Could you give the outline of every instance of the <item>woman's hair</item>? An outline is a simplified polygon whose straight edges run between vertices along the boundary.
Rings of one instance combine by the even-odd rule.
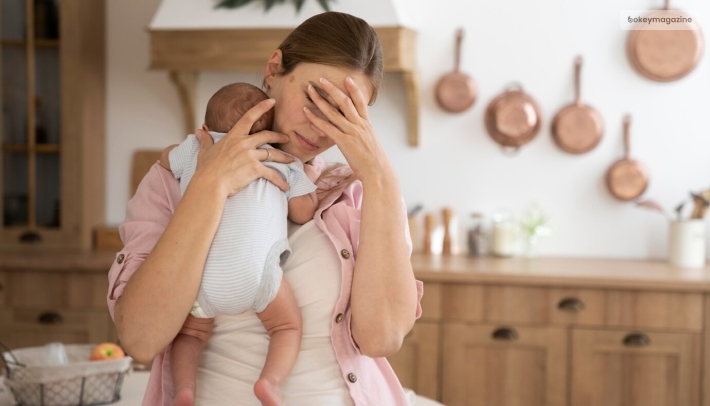
[[[293,30],[278,48],[282,51],[282,69],[278,74],[285,75],[293,71],[299,63],[312,63],[339,67],[363,73],[370,79],[373,92],[368,104],[372,105],[375,101],[384,75],[383,56],[380,40],[375,31],[367,22],[357,17],[345,13],[335,12],[325,12],[309,18]]]
[[[278,75],[286,75],[294,70],[299,63],[313,63],[343,68],[363,73],[370,81],[372,86],[372,94],[368,105],[372,105],[375,101],[384,75],[384,63],[381,43],[374,29],[364,20],[346,13],[334,12],[325,12],[309,18],[293,30],[278,48],[282,51],[282,68]],[[335,164],[324,170],[318,180],[334,179],[333,187],[326,189],[319,189],[318,194],[320,199],[345,188],[354,181],[355,177],[351,170],[341,171],[343,164]]]

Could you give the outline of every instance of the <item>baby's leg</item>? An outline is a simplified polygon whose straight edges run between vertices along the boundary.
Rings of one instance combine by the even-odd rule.
[[[281,386],[295,364],[300,348],[302,336],[302,320],[300,310],[292,291],[286,280],[282,278],[279,290],[274,300],[267,306],[263,312],[257,314],[271,337],[264,367],[260,376],[254,387],[255,394],[264,406],[282,405]]]
[[[175,396],[173,400],[173,406],[193,406],[195,401],[196,379],[196,373],[201,353],[205,346],[210,336],[212,330],[214,319],[210,318],[197,318],[190,314],[187,318],[180,332],[173,341],[171,351],[171,369]]]

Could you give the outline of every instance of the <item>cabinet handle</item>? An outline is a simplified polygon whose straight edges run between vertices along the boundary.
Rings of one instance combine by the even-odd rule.
[[[505,327],[503,328],[499,328],[493,332],[492,337],[495,340],[510,341],[515,341],[518,337],[518,333],[514,329]]]
[[[63,317],[59,313],[53,312],[46,312],[39,315],[37,320],[40,324],[49,325],[54,325],[63,323]]]
[[[19,240],[23,243],[37,243],[42,241],[42,238],[40,234],[34,231],[29,231],[20,235]]]
[[[649,345],[651,342],[650,338],[646,334],[640,333],[631,333],[624,338],[623,343],[625,346],[634,347],[641,347]]]
[[[580,299],[572,297],[573,298],[565,298],[560,301],[558,305],[558,309],[565,311],[572,312],[579,312],[585,309],[585,305]]]

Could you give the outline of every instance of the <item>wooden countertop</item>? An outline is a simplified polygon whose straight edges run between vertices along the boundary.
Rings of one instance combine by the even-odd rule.
[[[710,292],[710,265],[700,269],[675,268],[663,261],[581,258],[471,258],[464,256],[428,256],[421,254],[414,254],[411,259],[417,279],[427,282],[459,282],[493,284],[553,286],[637,289],[671,291]]]
[[[112,263],[116,257],[116,251],[99,251],[77,252],[66,251],[46,252],[35,252],[22,250],[24,251],[0,251],[0,271],[22,271],[26,270],[35,271],[70,272],[103,273],[107,273]]]
[[[700,269],[686,269],[673,267],[663,261],[585,258],[471,258],[464,256],[426,256],[422,254],[414,254],[411,259],[417,279],[427,282],[476,283],[522,285],[611,288],[698,292],[710,292],[710,265]],[[0,271],[36,271],[106,273],[115,259],[116,251],[62,252],[0,251]]]

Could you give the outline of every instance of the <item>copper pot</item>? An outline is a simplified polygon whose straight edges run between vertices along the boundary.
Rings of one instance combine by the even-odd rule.
[[[492,100],[487,107],[484,118],[487,131],[494,141],[505,147],[517,149],[533,140],[539,132],[542,124],[542,114],[538,104],[531,96],[524,92],[521,86],[514,85],[509,87],[501,94]]]
[[[582,154],[588,152],[596,147],[602,139],[604,128],[603,120],[598,111],[588,105],[582,104],[580,90],[581,86],[580,81],[580,75],[582,63],[582,57],[577,57],[575,61],[575,101],[559,111],[555,117],[552,124],[552,133],[555,143],[564,151],[573,154]]]
[[[663,82],[678,80],[691,72],[698,64],[703,52],[704,42],[701,30],[696,24],[684,22],[676,24],[672,27],[664,25],[665,29],[650,29],[650,25],[641,23],[629,34],[627,44],[627,55],[633,67],[642,75],[652,80]],[[669,0],[665,0],[665,9],[657,10],[645,16],[649,18],[671,18],[680,16],[678,10],[671,10]],[[682,17],[689,17],[684,12]],[[684,29],[678,29],[681,25]]]
[[[435,93],[437,102],[443,110],[453,113],[460,113],[470,108],[475,102],[477,95],[477,87],[475,82],[471,77],[464,73],[460,72],[460,65],[461,49],[463,37],[463,29],[458,29],[456,39],[456,47],[454,71],[443,76],[437,83]]]
[[[635,199],[644,193],[648,186],[649,180],[648,172],[646,168],[642,163],[630,158],[630,124],[631,120],[628,114],[624,119],[624,139],[625,157],[615,162],[609,169],[606,174],[606,183],[609,190],[613,196],[620,200],[627,201]]]

